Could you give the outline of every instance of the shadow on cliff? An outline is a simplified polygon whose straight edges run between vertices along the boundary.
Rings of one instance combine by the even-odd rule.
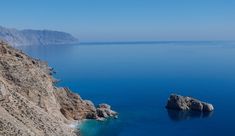
[[[190,111],[186,111],[172,110],[168,110],[170,109],[167,110],[169,118],[173,121],[177,121],[175,122],[181,121],[193,119],[200,118],[209,118],[213,116],[213,112],[206,112]]]

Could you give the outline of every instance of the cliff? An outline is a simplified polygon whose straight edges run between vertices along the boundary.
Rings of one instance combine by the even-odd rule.
[[[20,51],[9,46],[5,42],[0,42],[0,135],[11,135],[34,136],[39,136],[46,135],[50,136],[55,135],[71,136],[76,135],[74,128],[69,127],[71,124],[86,118],[93,119],[100,119],[102,116],[96,111],[103,107],[96,108],[91,101],[84,100],[77,94],[72,93],[68,88],[58,87],[54,86],[54,80],[51,74],[51,68],[44,62],[32,58],[28,56]],[[104,108],[104,113],[110,116],[116,116],[115,112],[108,114],[111,110]]]
[[[21,30],[13,29],[2,27],[0,25],[0,39],[5,41],[14,46],[29,45],[49,45],[56,44],[54,45],[61,44],[69,44],[78,43],[78,39],[77,39],[70,34],[68,33],[58,31],[44,30]]]

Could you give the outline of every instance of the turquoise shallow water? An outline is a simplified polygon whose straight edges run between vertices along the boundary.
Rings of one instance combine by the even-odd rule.
[[[109,120],[103,121],[99,121],[89,120],[85,121],[81,124],[79,128],[80,128],[82,136],[95,136],[108,135],[106,136],[118,135],[120,131],[120,126],[119,128],[117,124],[122,123],[118,121],[120,120],[107,119]]]
[[[90,44],[50,46],[21,47],[22,50],[35,57],[48,61],[50,66],[54,67],[57,72],[55,76],[59,79],[61,79],[60,86],[67,86],[80,94],[83,98],[92,100],[96,104],[104,102],[109,103],[114,109],[120,113],[119,119],[115,120],[109,120],[104,122],[88,121],[82,124],[81,129],[83,136],[141,136],[146,135],[150,136],[163,135],[167,135],[184,136],[188,135],[195,136],[208,136],[235,135],[235,129],[234,122],[235,108],[235,44],[232,42],[158,42],[154,43],[142,43],[130,44],[126,43],[118,44]],[[212,114],[203,114],[196,112],[185,112],[169,111],[164,108],[168,97],[172,92],[196,97],[214,104],[215,110]]]

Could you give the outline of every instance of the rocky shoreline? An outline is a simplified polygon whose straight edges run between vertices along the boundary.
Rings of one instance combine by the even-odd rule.
[[[106,118],[117,118],[117,112],[111,110],[111,106],[104,104],[100,104],[97,108],[90,100],[83,100],[79,95],[74,93],[67,88],[61,87],[56,87],[54,84],[56,80],[52,76],[52,68],[48,67],[47,63],[41,61],[30,57],[19,50],[13,48],[4,42],[0,42],[0,135],[39,136],[50,135],[76,136],[77,134],[71,125],[84,119],[90,119],[103,120]]]
[[[82,99],[79,95],[72,92],[71,91],[69,88],[59,88],[57,92],[56,93],[56,97],[58,101],[61,106],[60,111],[68,120],[75,120],[90,119],[103,120],[107,118],[116,118],[118,115],[118,113],[112,110],[111,111],[111,106],[107,104],[100,104],[96,107],[91,100],[82,100]],[[83,112],[80,111],[83,110]]]

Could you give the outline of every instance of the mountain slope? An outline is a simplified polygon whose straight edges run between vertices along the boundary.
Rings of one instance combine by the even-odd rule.
[[[0,136],[4,135],[41,136],[47,135],[50,136],[71,136],[76,135],[74,128],[68,127],[72,124],[85,118],[94,119],[99,119],[98,111],[91,101],[84,100],[77,94],[72,93],[68,88],[59,87],[54,86],[54,81],[55,81],[51,75],[51,68],[44,62],[34,59],[19,51],[9,46],[5,43],[0,41]]]
[[[5,41],[14,46],[27,45],[41,45],[60,44],[69,44],[78,43],[78,39],[77,39],[70,34],[68,33],[56,31],[46,30],[23,30],[11,29],[3,27],[0,26],[0,39]]]

